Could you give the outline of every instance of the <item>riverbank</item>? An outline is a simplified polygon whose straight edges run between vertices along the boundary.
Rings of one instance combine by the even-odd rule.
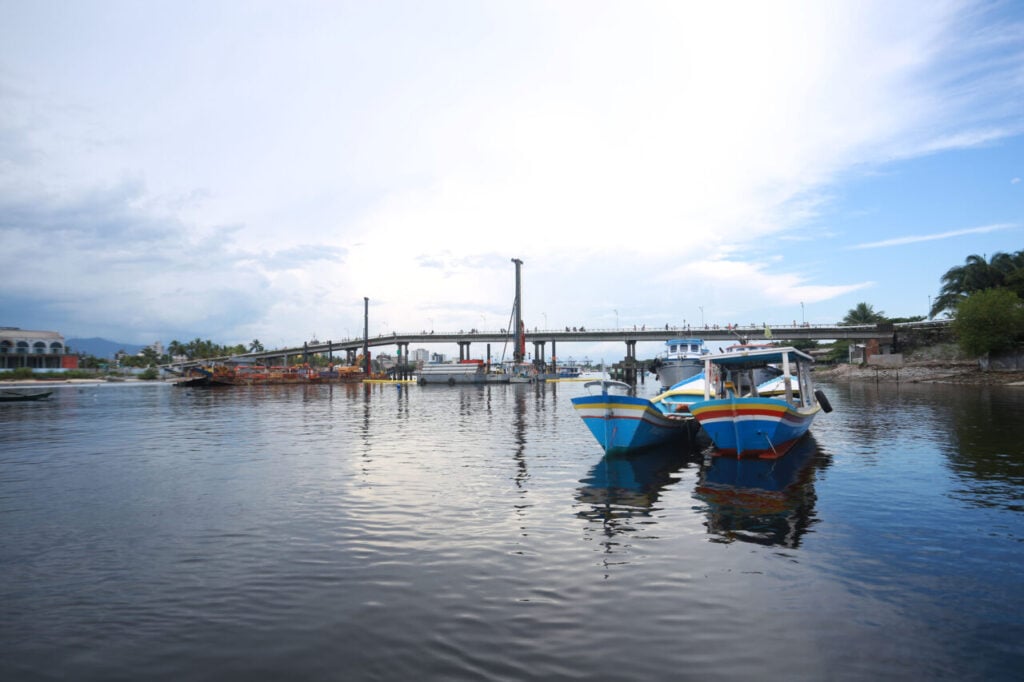
[[[171,381],[159,380],[143,380],[135,378],[127,378],[111,381],[101,378],[94,379],[34,379],[0,380],[0,388],[11,387],[54,387],[74,385],[104,385],[151,384],[172,383]]]
[[[976,384],[985,385],[1016,385],[1024,387],[1024,371],[983,371],[977,361],[917,361],[905,363],[901,368],[887,368],[846,364],[831,366],[819,366],[815,368],[815,377],[836,381],[867,381],[921,383]]]

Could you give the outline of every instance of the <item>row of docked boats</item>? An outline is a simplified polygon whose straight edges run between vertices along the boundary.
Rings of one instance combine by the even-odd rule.
[[[265,385],[355,383],[370,378],[357,366],[331,366],[327,368],[315,368],[305,364],[286,367],[270,367],[244,363],[210,366],[189,367],[175,384],[182,386],[242,386]],[[425,364],[413,373],[413,380],[422,385],[447,385],[497,383],[525,383],[547,380],[575,380],[581,377],[580,367],[563,367],[552,373],[541,373],[530,363],[508,363],[490,366],[479,360],[464,360],[459,362]]]
[[[303,365],[274,367],[248,364],[206,366],[189,367],[175,385],[188,387],[207,386],[234,386],[350,383],[361,382],[366,375],[356,366],[331,366],[323,370]]]
[[[741,344],[719,354],[701,353],[702,369],[652,398],[630,395],[630,385],[608,380],[589,381],[585,386],[600,393],[572,398],[573,407],[607,453],[636,451],[678,439],[694,438],[699,431],[706,435],[720,454],[766,458],[779,458],[806,433],[818,412],[832,410],[823,392],[814,389],[811,368],[814,359],[793,347]]]

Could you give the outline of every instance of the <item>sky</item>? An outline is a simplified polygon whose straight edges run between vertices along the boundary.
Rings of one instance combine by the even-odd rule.
[[[67,337],[102,337],[130,344],[203,338],[230,345],[258,339],[269,348],[362,335],[364,297],[370,298],[370,334],[507,328],[514,296],[514,258],[522,259],[523,316],[528,329],[742,323],[835,323],[860,301],[891,317],[925,315],[946,271],[971,255],[1024,250],[1024,4],[1013,2],[908,1],[796,2],[409,1],[0,1],[0,326],[59,331]],[[622,353],[618,343],[572,348],[578,356]]]

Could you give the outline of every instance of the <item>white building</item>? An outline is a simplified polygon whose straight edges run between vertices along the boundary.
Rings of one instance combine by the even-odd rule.
[[[57,332],[25,330],[14,327],[0,327],[0,370],[26,367],[34,369],[72,369],[78,367],[77,356],[69,355],[63,336]]]

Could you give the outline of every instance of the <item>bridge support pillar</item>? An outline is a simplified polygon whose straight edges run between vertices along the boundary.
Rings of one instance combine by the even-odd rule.
[[[460,356],[460,361],[466,360],[470,359],[470,342],[466,341],[458,341]]]
[[[541,371],[545,371],[545,341],[533,341],[534,347],[534,363]]]
[[[626,340],[626,356],[623,363],[623,378],[625,382],[635,386],[637,381],[636,340]]]
[[[557,359],[556,348],[556,342],[553,338],[551,341],[552,348],[551,361],[552,369],[556,374],[558,371]]]

